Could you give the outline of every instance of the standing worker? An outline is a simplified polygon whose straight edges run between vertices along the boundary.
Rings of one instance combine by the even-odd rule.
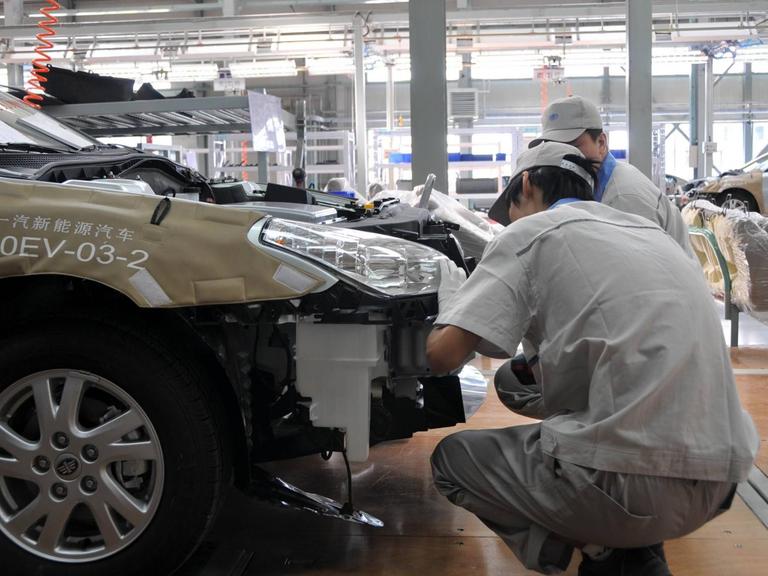
[[[521,154],[512,182],[490,210],[493,218],[508,226],[488,247],[479,266],[466,281],[462,271],[446,262],[442,263],[438,319],[427,343],[427,357],[435,374],[456,370],[472,352],[489,345],[512,357],[523,337],[539,349],[543,422],[495,430],[462,431],[445,438],[433,452],[432,465],[436,486],[450,501],[474,513],[505,541],[525,566],[545,574],[558,573],[568,567],[574,547],[582,548],[579,576],[669,576],[662,542],[688,534],[730,507],[737,484],[748,476],[759,442],[753,423],[740,405],[719,320],[712,305],[710,292],[697,266],[660,227],[644,218],[592,201],[594,168],[575,147],[549,141]]]
[[[571,96],[552,102],[542,113],[542,134],[528,146],[534,147],[542,142],[551,141],[569,144],[578,148],[586,158],[599,163],[598,183],[594,191],[594,199],[618,210],[645,217],[663,228],[683,249],[691,258],[695,258],[688,239],[688,230],[679,211],[660,189],[637,168],[627,163],[619,163],[609,150],[607,134],[603,130],[602,120],[597,107],[591,102],[580,96]]]

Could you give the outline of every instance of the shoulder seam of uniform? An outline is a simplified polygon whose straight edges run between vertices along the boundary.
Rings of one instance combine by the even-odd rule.
[[[519,250],[515,255],[519,257],[526,253],[540,240],[546,235],[568,224],[587,222],[593,222],[623,228],[643,229],[656,230],[666,234],[665,231],[654,224],[645,225],[641,224],[621,224],[597,218],[572,218],[574,219],[565,220],[540,232],[529,241],[529,243]]]
[[[629,163],[625,163],[624,165],[632,170],[637,172],[644,176],[651,185],[653,190],[653,192],[656,196],[657,206],[656,205],[657,210],[660,207],[663,194],[660,188],[650,179],[641,171],[635,166]],[[617,194],[621,196],[621,193]]]

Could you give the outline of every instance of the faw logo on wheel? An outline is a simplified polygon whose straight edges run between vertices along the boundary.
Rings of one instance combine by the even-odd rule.
[[[56,465],[56,471],[59,476],[63,478],[69,478],[77,474],[79,470],[79,463],[77,459],[72,456],[66,455],[59,459]]]

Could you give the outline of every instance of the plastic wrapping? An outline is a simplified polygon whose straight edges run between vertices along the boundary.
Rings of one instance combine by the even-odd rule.
[[[470,210],[444,193],[433,190],[430,196],[428,210],[432,216],[444,221],[459,225],[460,229],[454,233],[461,245],[466,256],[474,257],[480,260],[488,243],[504,229],[500,224],[492,223],[480,214]],[[401,202],[415,207],[419,205],[423,186],[418,186],[411,191],[391,190],[380,191],[373,199],[378,200],[389,198],[399,198]]]
[[[731,279],[731,299],[742,309],[762,321],[768,321],[768,219],[755,212],[745,213],[739,210],[726,210],[704,200],[698,200],[685,207],[683,211],[683,218],[687,225],[700,227],[711,231],[726,262]],[[706,277],[714,293],[720,296],[724,295],[724,285],[721,271],[707,260],[702,237],[692,239],[692,245],[702,265]]]

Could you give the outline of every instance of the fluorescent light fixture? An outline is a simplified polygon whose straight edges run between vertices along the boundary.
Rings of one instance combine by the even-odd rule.
[[[86,69],[90,72],[102,75],[129,78],[136,78],[145,75],[151,74],[158,64],[151,62],[124,63],[116,62],[113,63],[104,63],[88,65]]]
[[[365,0],[364,4],[395,4],[408,3],[409,0]]]
[[[170,81],[211,81],[218,78],[218,66],[215,64],[173,64],[168,71],[167,78]]]
[[[354,60],[350,57],[339,57],[335,58],[323,58],[307,59],[306,63],[306,67],[310,75],[342,75],[354,73]]]
[[[294,60],[266,60],[264,61],[238,62],[232,63],[229,67],[233,77],[238,78],[271,77],[285,77],[297,75],[297,68]]]
[[[118,10],[76,10],[58,11],[54,14],[58,17],[75,16],[73,17],[94,16],[110,16],[127,15],[150,14],[162,14],[172,12],[171,8],[147,8],[122,9]],[[38,12],[34,12],[27,15],[31,18],[43,18],[42,14]],[[196,8],[190,7],[190,11],[194,11]]]

